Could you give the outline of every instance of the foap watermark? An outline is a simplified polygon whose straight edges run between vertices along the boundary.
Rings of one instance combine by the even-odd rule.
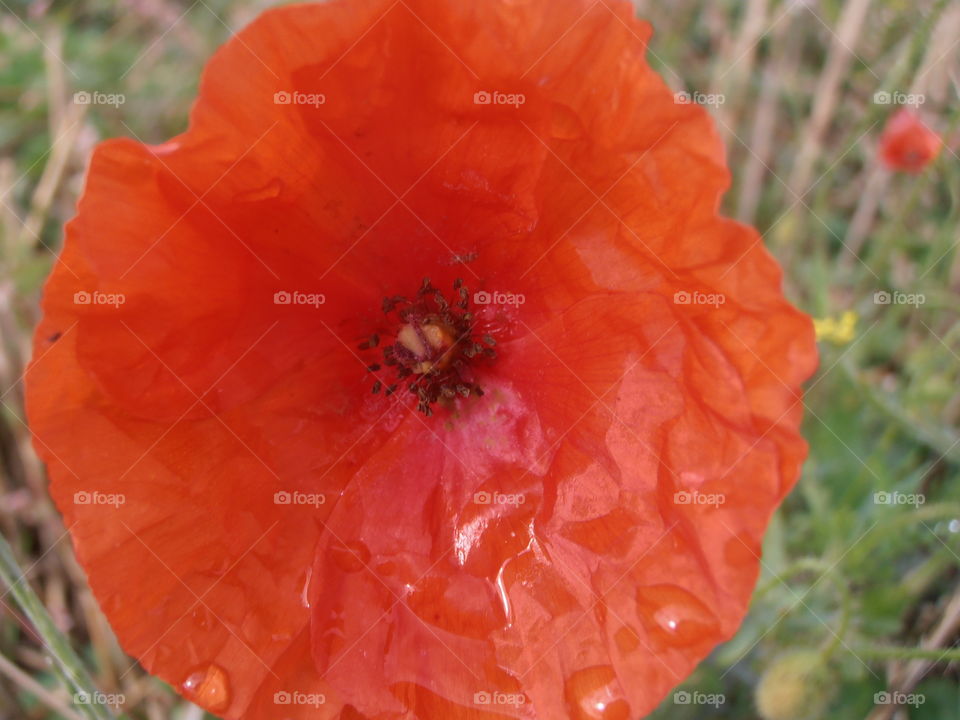
[[[73,699],[74,704],[81,705],[102,705],[111,706],[117,708],[126,702],[125,694],[119,693],[105,693],[98,691],[90,692],[82,691],[74,694]]]
[[[890,505],[894,506],[909,505],[916,507],[923,505],[926,501],[925,495],[918,493],[904,493],[896,491],[890,492],[882,491],[874,492],[873,499],[874,504],[879,505]]]
[[[706,293],[699,291],[693,291],[679,290],[674,295],[674,303],[678,305],[709,305],[718,308],[726,302],[726,298],[724,294],[720,293]]]
[[[274,704],[279,705],[312,706],[317,708],[325,704],[326,698],[324,694],[318,693],[305,693],[297,691],[278,691],[274,693]]]
[[[721,493],[702,493],[698,490],[689,491],[681,490],[674,493],[674,503],[678,505],[705,506],[709,506],[718,507],[726,503],[725,495]]]
[[[510,105],[518,108],[526,102],[526,96],[521,93],[506,93],[499,91],[485,91],[481,90],[474,94],[474,104],[479,105]]]
[[[74,494],[74,505],[110,505],[116,508],[126,503],[125,495],[121,493],[105,493],[97,491],[79,491]]]
[[[73,97],[73,102],[78,105],[109,105],[116,108],[125,103],[125,95],[118,93],[105,93],[97,91],[77,91]]]
[[[725,103],[725,95],[717,93],[703,93],[696,90],[692,93],[685,91],[679,91],[674,94],[674,100],[675,104],[684,105],[690,105],[692,104],[719,107]]]
[[[874,694],[874,701],[875,705],[884,705],[911,706],[916,708],[924,704],[926,700],[925,695],[918,693],[905,693],[897,691],[892,692],[882,691]]]
[[[697,691],[676,691],[673,696],[673,702],[677,705],[690,705],[711,706],[717,709],[726,702],[725,694],[716,693],[705,693]]]
[[[524,294],[496,291],[479,291],[473,294],[473,302],[477,305],[512,305],[516,306],[523,305],[526,300]]]
[[[308,293],[297,291],[279,291],[274,294],[273,301],[275,305],[293,305],[297,306],[308,305],[317,308],[326,303],[326,298],[324,294],[318,293]]]
[[[922,293],[907,293],[899,291],[894,291],[878,290],[874,293],[873,300],[874,304],[879,305],[910,305],[917,307],[926,303],[926,296]]]
[[[518,506],[525,503],[525,495],[521,493],[509,494],[497,492],[480,491],[474,494],[474,503],[481,505],[505,505]]]
[[[498,691],[491,692],[487,691],[479,691],[474,694],[473,700],[475,705],[494,706],[510,706],[517,707],[525,704],[527,700],[526,696],[522,693],[506,693]]]
[[[892,92],[884,91],[879,91],[874,94],[873,99],[874,104],[881,105],[897,105],[910,106],[916,108],[925,103],[925,95],[920,93],[905,93],[897,91]]]
[[[287,91],[279,91],[274,94],[274,104],[279,105],[294,105],[311,106],[318,108],[322,105],[326,104],[326,96],[321,93],[307,93],[296,91],[291,92]]]
[[[274,494],[274,504],[279,505],[308,505],[318,507],[326,503],[326,498],[324,494],[320,493],[307,493],[296,491],[279,491]]]
[[[89,292],[87,291],[78,291],[74,293],[73,302],[77,305],[110,305],[118,308],[126,302],[126,296],[122,293],[105,293],[98,291]]]

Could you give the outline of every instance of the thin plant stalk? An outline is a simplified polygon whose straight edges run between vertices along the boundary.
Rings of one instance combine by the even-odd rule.
[[[68,682],[68,689],[71,694],[85,694],[91,698],[98,692],[92,678],[66,638],[56,626],[40,600],[26,581],[25,576],[16,561],[12,550],[6,539],[0,536],[0,578],[19,608],[29,620],[49,654],[60,676]],[[114,720],[115,716],[106,705],[91,703],[76,706],[87,712],[90,717],[96,720]]]

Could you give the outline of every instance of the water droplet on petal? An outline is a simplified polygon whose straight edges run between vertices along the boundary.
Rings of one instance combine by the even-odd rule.
[[[623,694],[613,668],[607,664],[585,668],[574,673],[565,681],[565,697],[573,720],[630,720],[630,707]]]
[[[199,667],[192,671],[183,682],[181,686],[184,696],[192,702],[206,710],[218,714],[223,713],[230,705],[231,697],[228,678],[225,671],[216,664],[208,664]]]
[[[674,585],[655,585],[640,588],[637,593],[638,614],[650,632],[652,638],[659,644],[677,647],[685,647],[703,643],[713,644],[718,627],[718,620],[704,603],[687,590]]]
[[[303,607],[309,609],[311,606],[309,599],[309,587],[313,569],[312,567],[308,567],[306,571],[300,597],[301,603]]]
[[[271,199],[279,196],[283,186],[282,181],[275,178],[262,187],[240,193],[234,196],[235,200],[241,202],[253,202]]]
[[[500,569],[496,577],[496,587],[498,596],[501,603],[504,615],[508,627],[512,625],[514,621],[513,613],[508,590],[504,582],[504,565]]]
[[[204,606],[200,606],[191,611],[191,618],[197,627],[203,630],[208,630],[214,623],[215,619],[212,612]]]
[[[209,569],[215,578],[219,579],[223,577],[233,568],[234,564],[232,557],[225,556]]]

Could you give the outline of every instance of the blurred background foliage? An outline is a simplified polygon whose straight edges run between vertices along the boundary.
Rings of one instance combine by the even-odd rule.
[[[728,147],[734,187],[724,200],[725,213],[756,225],[783,266],[789,296],[820,322],[821,370],[809,384],[805,432],[812,449],[799,486],[776,517],[765,544],[762,575],[749,616],[734,640],[723,646],[654,715],[675,720],[710,718],[960,718],[960,274],[960,0],[636,0],[638,12],[656,28],[649,59],[675,90],[724,97],[709,108]],[[126,136],[157,144],[183,131],[202,67],[214,49],[271,3],[262,1],[188,0],[0,0],[0,526],[22,571],[12,570],[16,593],[0,587],[0,720],[100,717],[73,699],[71,661],[86,667],[97,689],[126,695],[121,711],[129,718],[199,720],[203,713],[148,676],[119,649],[76,564],[23,423],[22,379],[41,288],[77,199],[91,148],[104,137]],[[919,114],[946,144],[935,162],[918,175],[890,173],[877,162],[878,137],[895,106],[874,101],[876,92],[924,95]],[[41,643],[57,635],[69,641],[78,657],[51,664]],[[922,695],[924,703],[900,708],[874,703],[878,691]],[[74,102],[74,92],[123,94],[122,105],[86,105]],[[875,292],[922,293],[922,305],[877,304]],[[878,492],[922,496],[913,504],[884,504]]]

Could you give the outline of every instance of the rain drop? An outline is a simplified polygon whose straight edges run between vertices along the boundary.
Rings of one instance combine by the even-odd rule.
[[[181,685],[184,696],[199,706],[213,713],[219,714],[225,712],[230,705],[231,697],[228,679],[225,671],[217,665],[211,663],[197,668],[188,675]]]
[[[309,609],[311,606],[309,599],[309,587],[313,569],[312,567],[308,567],[305,573],[305,577],[300,595],[301,605],[305,608]]]
[[[565,695],[573,720],[630,720],[630,707],[623,695],[619,682],[612,667],[608,665],[601,665],[584,668],[574,673],[565,682]]]
[[[690,592],[678,586],[665,584],[641,587],[637,593],[638,616],[651,633],[651,638],[659,646],[664,645],[678,647],[693,646],[706,641],[718,631],[718,620],[705,604]]]
[[[282,181],[278,179],[273,179],[262,187],[240,193],[234,196],[234,200],[241,202],[253,202],[271,199],[279,196],[283,187]]]

